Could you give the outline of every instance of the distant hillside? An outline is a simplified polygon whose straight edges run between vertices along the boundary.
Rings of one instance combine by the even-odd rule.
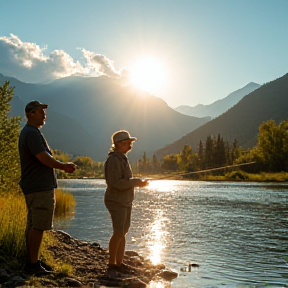
[[[262,86],[253,92],[243,98],[240,102],[223,114],[215,119],[209,122],[183,137],[179,140],[158,150],[156,154],[157,156],[162,157],[168,154],[175,154],[180,152],[183,148],[185,144],[191,145],[194,151],[198,151],[198,147],[200,140],[205,141],[208,135],[212,135],[213,137],[217,137],[218,133],[227,141],[232,142],[236,139],[241,147],[251,148],[257,144],[258,128],[262,122],[274,119],[277,124],[288,119],[288,74],[284,75],[284,76]]]
[[[261,85],[251,82],[242,88],[234,92],[233,92],[226,97],[220,100],[215,101],[211,104],[207,105],[200,104],[196,106],[192,107],[184,105],[175,108],[175,110],[183,114],[196,117],[200,117],[211,116],[209,117],[215,118],[225,112],[239,102],[242,98],[261,86]]]
[[[47,121],[42,129],[52,149],[59,149],[75,155],[87,155],[98,161],[104,161],[111,144],[111,134],[120,129],[128,129],[132,135],[136,135],[138,139],[128,157],[132,160],[136,160],[146,152],[148,156],[161,147],[176,140],[209,121],[211,119],[187,116],[177,112],[171,108],[161,99],[130,87],[122,87],[115,82],[103,77],[92,78],[70,77],[57,80],[47,84],[29,84],[21,82],[13,78],[7,78],[0,74],[0,86],[6,80],[10,81],[11,86],[15,86],[14,95],[19,97],[12,101],[12,114],[24,116],[24,106],[30,101],[35,99],[49,104]]]
[[[47,139],[49,144],[52,148],[68,152],[76,156],[79,155],[90,155],[91,158],[96,158],[97,153],[94,152],[94,148],[97,144],[88,132],[82,127],[74,120],[64,115],[60,114],[56,112],[51,109],[47,109],[47,118],[46,123],[41,130]],[[23,113],[26,102],[24,103],[18,96],[14,96],[11,102],[12,110],[12,115],[19,115],[23,116]],[[24,117],[22,125],[25,125],[26,121]],[[77,130],[77,133],[73,132]],[[76,133],[77,137],[74,137]],[[81,140],[85,138],[85,141]]]

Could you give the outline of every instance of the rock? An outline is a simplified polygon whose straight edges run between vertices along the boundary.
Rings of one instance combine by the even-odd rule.
[[[178,277],[178,273],[174,272],[170,270],[164,270],[160,272],[156,275],[158,276],[164,279],[164,280],[171,281],[176,278]]]
[[[181,267],[180,270],[182,272],[187,272],[187,267]]]
[[[8,281],[4,283],[4,286],[7,287],[17,287],[25,284],[25,280],[20,276],[16,275],[12,275],[14,276],[10,277]]]
[[[95,242],[90,244],[91,247],[100,248],[100,244]]]
[[[130,288],[145,288],[147,287],[146,283],[145,283],[139,279],[137,278],[127,278],[122,280],[121,287]]]
[[[84,246],[86,246],[91,245],[89,243],[85,241],[81,241],[80,243],[80,241],[77,243],[79,247]]]
[[[121,278],[118,277],[119,273],[118,273],[114,275],[111,275],[111,274],[100,277],[98,277],[98,281],[99,280],[101,285],[107,286],[110,287],[118,287],[120,286],[122,281]]]
[[[140,255],[137,253],[137,252],[128,250],[129,251],[125,251],[125,255],[132,257],[135,256],[133,257],[138,256]]]
[[[72,238],[71,235],[66,232],[65,232],[61,230],[59,230],[55,231],[55,232],[61,235],[61,237],[62,235],[64,239],[71,239]]]
[[[166,268],[165,264],[158,264],[157,263],[156,268],[161,270]]]
[[[81,282],[75,279],[71,278],[66,278],[66,285],[70,287],[81,287],[83,286]]]
[[[4,282],[8,281],[9,277],[9,275],[6,270],[7,269],[0,269],[0,283],[4,283]]]

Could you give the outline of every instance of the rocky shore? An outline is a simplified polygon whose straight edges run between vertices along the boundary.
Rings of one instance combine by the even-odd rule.
[[[55,243],[50,245],[48,249],[53,253],[55,259],[67,264],[71,271],[64,273],[55,272],[48,275],[42,276],[27,275],[23,272],[16,273],[7,267],[3,261],[0,261],[0,288],[9,287],[82,287],[98,288],[113,287],[138,288],[142,288],[149,287],[150,281],[159,281],[163,282],[165,287],[170,287],[170,281],[177,277],[177,273],[167,269],[164,264],[154,265],[148,260],[144,258],[134,251],[126,251],[124,261],[126,265],[124,270],[119,271],[107,269],[108,259],[108,251],[100,247],[99,243],[90,243],[78,240],[73,238],[68,234],[62,231],[52,231],[56,240]]]

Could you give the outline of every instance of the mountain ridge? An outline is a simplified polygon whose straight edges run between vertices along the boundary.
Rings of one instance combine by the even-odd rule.
[[[178,140],[156,151],[156,155],[159,157],[169,154],[177,154],[182,150],[185,144],[190,144],[194,151],[198,151],[198,147],[200,140],[204,143],[209,135],[215,138],[219,133],[223,139],[231,143],[236,139],[239,145],[243,148],[253,148],[257,143],[257,138],[259,126],[264,122],[273,119],[278,124],[283,121],[288,119],[288,73],[283,76],[263,85],[254,91],[244,97],[235,105],[221,115],[184,136]]]
[[[116,131],[122,129],[127,130],[138,138],[137,142],[129,155],[130,159],[135,160],[140,159],[145,151],[150,157],[159,148],[177,139],[207,122],[210,118],[201,118],[184,115],[169,107],[166,102],[159,98],[131,87],[123,87],[108,79],[96,77],[92,78],[67,78],[59,79],[47,84],[33,84],[21,82],[14,78],[8,78],[11,86],[15,86],[14,95],[23,102],[12,102],[12,114],[24,116],[24,104],[36,99],[48,104],[46,124],[42,128],[52,149],[59,149],[71,154],[78,155],[84,151],[77,148],[76,142],[81,146],[81,138],[87,152],[86,155],[98,161],[105,160],[111,144],[111,135]],[[0,82],[4,82],[6,78],[0,75]]]
[[[185,105],[181,105],[173,109],[179,112],[190,116],[201,117],[210,116],[211,118],[215,118],[227,111],[230,108],[236,104],[244,97],[258,88],[262,85],[252,82],[251,82],[243,87],[231,93],[227,96],[212,103],[207,105],[199,104],[193,107]]]

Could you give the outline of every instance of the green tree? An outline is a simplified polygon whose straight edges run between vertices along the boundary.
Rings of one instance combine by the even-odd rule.
[[[205,151],[204,164],[206,168],[210,168],[214,167],[214,143],[212,137],[209,135],[206,140],[205,147]]]
[[[161,164],[162,169],[167,170],[173,171],[177,171],[178,170],[177,157],[176,155],[170,154],[171,155],[167,155],[163,157],[162,162],[162,166]]]
[[[144,171],[145,172],[147,168],[147,161],[146,152],[143,153],[142,162],[142,171]]]
[[[186,144],[181,152],[178,156],[178,165],[180,170],[183,171],[187,171],[189,170],[193,154],[192,147],[190,145]]]
[[[235,160],[239,158],[241,154],[241,149],[239,148],[237,140],[235,139],[232,145],[231,158],[231,163],[232,161],[231,165],[232,164],[236,161]]]
[[[288,121],[283,121],[277,126],[274,120],[270,120],[262,123],[259,128],[258,143],[258,151],[263,162],[263,163],[268,171],[278,172],[283,171],[288,171]]]
[[[203,169],[204,167],[204,149],[202,141],[200,140],[199,144],[198,153],[199,165],[201,166],[198,168]]]
[[[93,177],[95,174],[96,162],[95,164],[94,160],[87,156],[77,156],[73,161],[77,166],[77,168],[74,173],[76,177]]]
[[[11,109],[10,101],[12,100],[14,93],[14,88],[9,87],[9,83],[7,80],[0,89],[0,187],[1,191],[14,191],[18,189],[18,184],[20,177],[20,162],[18,150],[18,139],[20,128],[21,117],[10,117],[9,113]]]
[[[54,149],[56,150],[52,150],[53,157],[57,160],[58,160],[62,162],[71,162],[71,159],[69,155],[64,152],[60,150]]]
[[[220,167],[226,164],[226,159],[225,146],[223,138],[222,138],[219,133],[216,142],[215,140],[214,149],[214,166],[216,167]]]
[[[159,171],[160,165],[158,160],[155,154],[153,154],[152,159],[152,170],[155,172]]]
[[[226,163],[224,164],[231,165],[233,163],[232,160],[232,154],[230,146],[228,141],[226,141],[225,146],[225,153]]]

